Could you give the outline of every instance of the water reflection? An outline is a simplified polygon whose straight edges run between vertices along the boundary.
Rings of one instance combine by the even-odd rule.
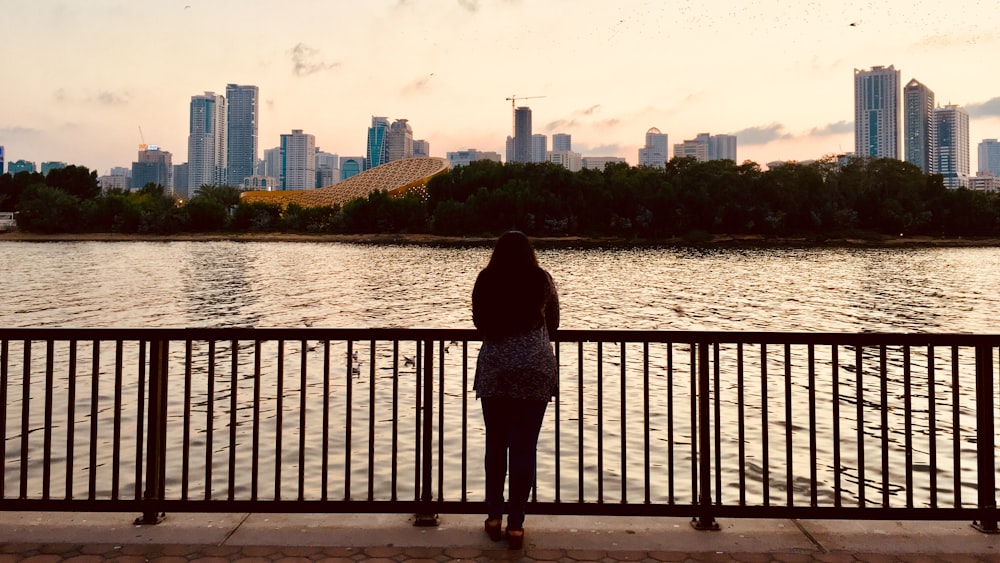
[[[184,312],[185,326],[194,327],[217,327],[256,326],[262,317],[252,309],[259,299],[252,286],[251,279],[260,273],[254,271],[254,252],[247,245],[233,242],[223,242],[211,245],[190,245],[182,255],[179,271],[183,286],[181,298],[187,306]]]

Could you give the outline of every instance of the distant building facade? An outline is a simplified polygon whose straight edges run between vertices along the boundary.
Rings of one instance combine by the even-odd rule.
[[[315,155],[316,183],[316,188],[326,187],[337,183],[341,180],[340,176],[339,159],[338,155],[321,151],[317,149]]]
[[[347,157],[341,157],[340,160],[341,180],[345,180],[358,174],[365,170],[365,158],[360,156]]]
[[[372,116],[372,125],[368,128],[367,154],[364,164],[366,169],[373,168],[388,162],[388,143],[389,123],[388,118]]]
[[[264,168],[260,175],[266,176],[270,176],[275,178],[279,178],[281,174],[281,148],[279,146],[269,149],[265,149],[263,152]]]
[[[515,109],[514,118],[514,133],[513,142],[507,145],[512,148],[513,158],[511,156],[511,151],[509,150],[507,156],[507,161],[525,163],[531,162],[532,138],[532,114],[529,107],[523,106]]]
[[[388,161],[393,161],[413,157],[413,132],[411,127],[406,119],[397,119],[390,125],[388,135]]]
[[[571,142],[571,134],[557,133],[552,135],[552,151],[572,151]]]
[[[696,137],[674,145],[674,158],[691,157],[695,158],[700,162],[715,160],[737,160],[737,137],[733,135],[711,135],[707,133],[700,133]]]
[[[166,193],[173,193],[173,173],[172,156],[169,151],[161,150],[155,145],[141,145],[137,161],[132,163],[131,175],[132,179],[130,184],[133,189],[141,188],[150,183],[162,186]]]
[[[41,163],[41,170],[42,175],[46,175],[53,170],[66,168],[67,164],[61,161],[46,161]]]
[[[905,161],[913,164],[926,173],[932,172],[935,156],[933,152],[935,146],[933,120],[933,116],[935,100],[934,92],[914,78],[903,88],[904,108],[904,119],[903,128]]]
[[[988,172],[1000,178],[1000,142],[996,139],[984,139],[978,146],[978,163],[977,172]]]
[[[282,134],[280,146],[281,152],[281,174],[278,180],[280,188],[284,190],[302,190],[315,188],[315,135],[306,134],[301,130],[292,130],[291,134]]]
[[[192,198],[196,196],[202,185],[224,185],[227,181],[227,120],[226,101],[224,96],[208,92],[203,95],[192,96],[190,106],[190,122],[188,142],[188,183],[187,187],[188,197]]]
[[[425,140],[413,140],[413,157],[429,157],[430,155],[429,142]]]
[[[613,156],[583,156],[581,160],[581,167],[586,169],[603,170],[608,164],[627,163],[625,158]]]
[[[480,160],[489,160],[501,162],[501,157],[499,153],[491,151],[479,151],[474,149],[455,151],[446,153],[446,157],[449,163],[449,168],[454,168],[458,166],[467,166],[472,162]]]
[[[278,180],[272,176],[252,175],[243,179],[242,186],[245,190],[251,190],[255,191],[259,190],[268,191],[275,191],[278,187]]]
[[[969,186],[970,169],[969,114],[962,108],[955,105],[949,105],[942,108],[935,108],[933,113],[935,142],[934,155],[935,159],[934,172],[943,176],[945,186],[952,189]]]
[[[661,168],[665,168],[666,163],[669,159],[668,148],[668,135],[660,132],[659,128],[653,127],[647,130],[645,137],[645,145],[638,152],[638,165]]]
[[[996,176],[989,172],[981,171],[975,176],[969,178],[969,189],[983,191],[989,193],[1000,193],[1000,177]]]
[[[33,173],[37,171],[36,164],[33,162],[25,160],[16,160],[18,161],[13,161],[8,164],[8,173],[13,176],[20,172],[28,172]]]
[[[542,134],[533,134],[531,137],[531,157],[530,162],[537,163],[545,162],[548,146],[548,139],[546,135]]]
[[[855,153],[856,157],[889,158],[899,159],[900,81],[900,72],[890,65],[890,67],[876,66],[867,71],[854,69],[855,119]]]
[[[173,166],[173,176],[174,188],[173,192],[175,196],[182,198],[189,198],[188,189],[188,173],[189,167],[187,163],[183,163]]]
[[[582,169],[582,154],[567,150],[557,151],[553,150],[546,153],[546,161],[558,164],[573,172],[578,171]]]
[[[737,138],[735,135],[722,134],[718,135],[711,135],[709,138],[709,160],[731,160],[737,163]]]
[[[0,174],[4,173],[5,167],[5,161],[4,148],[1,144],[0,147]]]
[[[243,185],[243,179],[254,174],[258,151],[258,105],[259,91],[257,86],[247,85],[228,84],[226,90],[227,126],[227,184],[234,186]]]

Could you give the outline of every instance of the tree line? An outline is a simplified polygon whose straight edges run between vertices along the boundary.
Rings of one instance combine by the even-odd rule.
[[[162,186],[151,184],[139,190],[101,190],[95,172],[74,165],[44,175],[26,172],[0,175],[0,211],[15,211],[20,230],[43,233],[94,232],[169,234],[184,232],[414,233],[450,235],[494,235],[513,228],[535,236],[611,236],[638,239],[659,239],[717,234],[822,237],[864,233],[945,236],[1000,236],[1000,195],[965,189],[946,189],[940,176],[925,174],[912,164],[892,159],[851,159],[841,163],[832,157],[809,163],[788,163],[763,171],[756,163],[725,160],[699,162],[692,158],[674,158],[662,168],[610,164],[603,170],[573,171],[551,163],[530,164],[477,161],[432,178],[424,190],[396,198],[383,191],[340,205],[317,207],[240,202],[240,189],[229,186],[205,186],[186,203],[167,193]]]

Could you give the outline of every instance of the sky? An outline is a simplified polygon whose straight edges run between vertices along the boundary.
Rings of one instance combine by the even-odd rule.
[[[190,98],[208,91],[224,94],[227,83],[259,86],[259,153],[279,145],[280,135],[298,129],[315,136],[319,149],[344,156],[364,156],[371,116],[408,119],[416,139],[428,140],[432,157],[467,148],[504,153],[506,137],[512,133],[512,95],[532,109],[534,133],[571,133],[573,150],[586,155],[619,156],[634,164],[649,127],[668,134],[670,147],[703,132],[738,136],[737,161],[807,160],[853,151],[853,70],[895,65],[903,85],[914,77],[934,91],[939,105],[958,104],[970,113],[971,172],[978,166],[977,145],[983,138],[1000,138],[1000,3],[995,0],[818,1],[796,0],[199,0],[0,0],[0,52],[6,54],[0,96],[0,140],[6,160],[63,161],[107,174],[112,166],[131,166],[143,141],[171,152],[175,165],[186,161]]]

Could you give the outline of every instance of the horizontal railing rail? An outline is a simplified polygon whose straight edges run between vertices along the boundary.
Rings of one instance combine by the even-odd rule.
[[[480,341],[477,331],[461,329],[198,328],[194,329],[27,329],[0,329],[1,510],[136,511],[150,524],[165,512],[401,512],[417,514],[417,524],[434,524],[438,513],[483,513],[483,425],[472,384]],[[1000,335],[559,330],[555,335],[560,389],[546,416],[539,442],[537,475],[529,512],[539,514],[686,516],[699,528],[714,529],[718,517],[759,517],[972,520],[981,531],[997,532],[997,419]]]

